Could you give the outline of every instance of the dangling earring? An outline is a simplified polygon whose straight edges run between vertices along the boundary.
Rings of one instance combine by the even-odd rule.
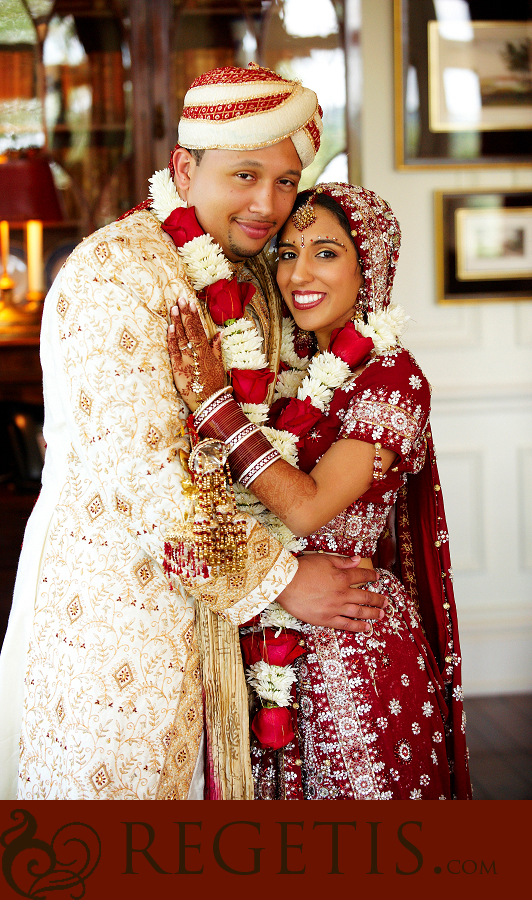
[[[365,301],[362,287],[358,292],[351,321],[354,322],[359,321],[364,319]]]

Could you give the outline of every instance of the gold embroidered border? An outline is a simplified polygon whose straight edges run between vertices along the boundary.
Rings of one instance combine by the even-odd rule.
[[[248,557],[246,565],[242,571],[218,577],[199,591],[192,591],[197,600],[205,604],[212,611],[222,615],[224,611],[230,608],[249,594],[262,582],[279,557],[283,549],[281,545],[258,523],[254,523],[248,539]]]
[[[187,633],[189,649],[182,684],[182,691],[179,699],[173,726],[167,734],[162,736],[163,741],[167,747],[167,751],[156,794],[155,800],[186,800],[188,795],[198,755],[203,728],[203,710],[201,673],[198,648],[193,625]]]

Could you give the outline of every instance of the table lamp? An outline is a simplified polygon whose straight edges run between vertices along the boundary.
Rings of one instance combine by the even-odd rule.
[[[28,150],[0,156],[0,230],[2,269],[0,280],[0,332],[20,327],[40,319],[45,294],[43,256],[43,222],[60,222],[63,217],[49,162],[46,156],[39,150]],[[26,243],[28,286],[25,304],[13,304],[13,290],[14,284],[7,271],[9,256],[9,225],[26,228]]]

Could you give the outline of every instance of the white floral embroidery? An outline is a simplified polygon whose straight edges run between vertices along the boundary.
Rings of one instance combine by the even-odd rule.
[[[410,799],[415,800],[421,800],[422,798],[421,790],[419,789],[413,789],[410,793]]]
[[[432,737],[433,742],[438,743],[442,741],[442,734],[439,732],[435,732]]]
[[[424,774],[420,776],[420,784],[425,786],[429,784],[430,782],[430,776],[426,774]]]
[[[415,375],[411,375],[409,379],[409,382],[413,389],[417,390],[421,388],[422,386],[422,381],[420,377]]]
[[[420,732],[420,727],[419,723],[415,722],[413,722],[412,725],[412,732],[415,734],[419,734]]]
[[[401,682],[405,687],[409,686],[409,677],[405,674],[404,673],[401,677]]]
[[[423,705],[422,709],[424,717],[428,717],[432,714],[433,710],[433,704],[427,701]]]
[[[392,699],[389,704],[389,708],[391,713],[394,715],[398,715],[401,711],[402,707],[398,700],[394,699]]]
[[[463,693],[462,686],[457,684],[453,690],[453,696],[455,700],[459,701],[463,700]]]

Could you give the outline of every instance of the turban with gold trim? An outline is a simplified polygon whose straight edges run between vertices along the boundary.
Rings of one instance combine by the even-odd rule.
[[[319,149],[322,130],[322,112],[315,93],[298,82],[287,80],[271,70],[251,64],[248,68],[229,67],[216,69],[203,74],[193,82],[185,96],[183,112],[179,124],[178,137],[180,145],[188,149],[224,149],[237,150],[258,149],[272,145],[291,137],[303,167],[310,165]]]

